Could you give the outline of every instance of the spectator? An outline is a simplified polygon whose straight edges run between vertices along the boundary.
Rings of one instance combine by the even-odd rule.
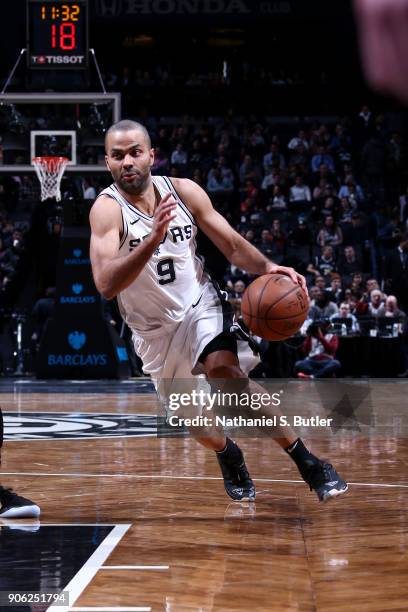
[[[329,172],[334,172],[335,168],[334,163],[332,156],[328,154],[325,146],[320,146],[317,154],[312,157],[311,164],[311,168],[313,173],[318,173],[321,166],[323,165],[327,166]]]
[[[384,317],[391,317],[396,318],[401,325],[401,329],[406,326],[407,318],[407,314],[403,310],[399,309],[398,304],[397,298],[393,295],[388,295],[385,301],[385,310]]]
[[[327,245],[322,248],[322,255],[316,256],[314,266],[313,264],[309,264],[307,271],[316,275],[320,275],[324,277],[327,277],[336,271],[336,265],[333,247],[329,245]]]
[[[337,371],[341,368],[340,362],[335,358],[339,342],[337,336],[327,332],[330,323],[320,321],[319,324],[311,323],[307,331],[307,336],[302,346],[302,351],[306,356],[306,358],[295,363],[295,370],[299,378],[308,379],[328,377],[334,376]]]
[[[330,245],[334,247],[341,245],[343,241],[343,234],[341,228],[334,222],[334,217],[329,215],[324,220],[323,227],[319,232],[317,238],[317,244],[322,247],[326,245]]]
[[[315,304],[310,308],[308,316],[312,321],[324,319],[330,319],[330,317],[338,313],[338,308],[336,303],[329,301],[329,296],[324,290],[320,289],[315,301]]]
[[[401,234],[398,247],[389,252],[385,258],[384,271],[384,287],[386,291],[396,296],[404,311],[408,312],[408,234]]]
[[[348,198],[349,201],[353,207],[358,207],[365,199],[363,190],[362,190],[361,186],[355,183],[352,176],[345,179],[345,183],[341,186],[338,193],[338,197],[340,200],[344,197]]]
[[[339,312],[335,315],[332,316],[330,320],[333,321],[333,319],[347,319],[351,321],[351,329],[352,333],[359,333],[359,326],[357,318],[351,313],[350,302],[342,302],[339,308]]]
[[[273,237],[271,233],[268,229],[263,229],[261,232],[261,240],[258,246],[258,248],[264,255],[270,259],[272,259],[274,250],[273,247]]]
[[[260,184],[261,175],[259,166],[254,163],[250,155],[245,155],[242,163],[239,169],[239,177],[241,185],[245,185],[248,180],[251,180],[254,184],[256,186]]]
[[[88,178],[84,178],[82,184],[83,199],[94,200],[96,197],[96,190],[92,183]]]
[[[271,167],[279,168],[280,171],[284,171],[286,165],[285,160],[283,156],[279,151],[279,146],[275,143],[270,144],[270,149],[269,153],[265,154],[263,158],[263,167],[266,172],[273,168]]]
[[[234,188],[233,182],[231,180],[228,176],[222,176],[220,170],[217,166],[209,172],[207,184],[207,191],[212,194],[217,193],[223,194],[227,194],[232,192]]]
[[[288,149],[291,150],[295,150],[299,145],[303,145],[303,146],[307,151],[309,148],[309,143],[306,137],[306,134],[304,130],[299,130],[298,135],[298,136],[291,139],[288,144]]]
[[[331,274],[332,277],[330,283],[330,287],[326,289],[326,290],[329,295],[329,300],[334,302],[338,305],[342,301],[343,297],[342,280],[340,275],[336,274]]]
[[[287,205],[285,197],[282,192],[280,185],[274,185],[271,200],[270,209],[277,210],[285,210],[287,209]]]
[[[33,327],[33,331],[31,339],[38,345],[41,341],[46,322],[53,316],[55,307],[55,286],[46,288],[44,297],[37,300],[32,311]]]
[[[311,246],[313,240],[313,236],[311,231],[303,217],[298,217],[297,225],[289,234],[289,241],[292,246]]]
[[[183,144],[179,142],[176,146],[171,155],[171,164],[174,166],[186,166],[188,161],[188,157],[187,152],[183,149]]]
[[[242,300],[243,294],[246,288],[244,281],[240,279],[235,282],[233,286],[233,290],[230,295],[231,298],[236,299]]]
[[[362,269],[362,263],[361,259],[356,256],[355,250],[353,246],[346,246],[343,251],[343,257],[340,259],[338,267],[340,273],[350,278],[353,273],[358,272]]]
[[[310,188],[304,184],[302,176],[298,175],[295,180],[295,184],[290,188],[290,196],[289,198],[291,202],[311,202],[311,195]]]
[[[381,291],[377,289],[373,289],[370,293],[370,301],[368,305],[367,314],[377,318],[377,317],[381,317],[385,316],[385,311],[384,300],[383,295]]]

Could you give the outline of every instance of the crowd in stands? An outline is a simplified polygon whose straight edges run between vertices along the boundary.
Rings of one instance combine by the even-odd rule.
[[[311,298],[309,320],[329,319],[339,316],[352,317],[352,330],[358,332],[358,318],[362,316],[398,317],[401,333],[405,328],[408,309],[408,148],[404,132],[395,129],[395,122],[365,106],[353,117],[307,121],[282,125],[266,119],[228,115],[224,117],[194,120],[190,117],[155,119],[151,117],[139,118],[148,126],[155,151],[154,174],[191,178],[207,191],[214,205],[245,238],[275,262],[294,267],[306,276]],[[13,227],[2,212],[0,263],[1,283],[7,283],[18,259],[23,237],[19,228]],[[251,278],[247,272],[228,265],[223,277],[224,286],[237,306]],[[76,179],[76,197],[93,198],[109,179],[101,175],[94,178]],[[38,185],[33,177],[14,179],[19,200],[38,196]]]

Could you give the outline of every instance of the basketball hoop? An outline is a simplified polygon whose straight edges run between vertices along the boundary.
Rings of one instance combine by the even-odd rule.
[[[69,159],[65,157],[51,156],[44,156],[42,157],[34,157],[32,161],[41,186],[41,200],[44,201],[45,199],[55,197],[57,201],[61,200],[60,186],[62,177]]]

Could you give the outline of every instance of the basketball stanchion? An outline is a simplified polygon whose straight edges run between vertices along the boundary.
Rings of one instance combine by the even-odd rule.
[[[43,201],[49,198],[54,198],[59,202],[61,199],[61,192],[60,190],[61,180],[69,160],[68,158],[60,156],[44,156],[40,157],[34,157],[32,161],[41,186],[41,200]]]

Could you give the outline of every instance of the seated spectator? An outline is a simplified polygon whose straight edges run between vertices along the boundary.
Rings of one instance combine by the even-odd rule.
[[[343,236],[343,242],[348,245],[355,246],[362,246],[366,247],[370,239],[370,232],[366,217],[358,212],[352,214],[351,223],[343,223],[341,227]]]
[[[273,194],[273,189],[275,185],[280,185],[281,179],[280,174],[278,169],[272,168],[264,177],[261,184],[261,189],[265,191],[269,194]]]
[[[310,149],[309,148],[309,143],[307,139],[306,134],[304,130],[301,130],[298,132],[298,136],[291,139],[288,144],[288,149],[291,150],[295,150],[299,145],[303,145],[306,150]]]
[[[341,368],[341,364],[335,357],[338,347],[339,341],[336,335],[327,332],[330,323],[320,321],[318,325],[312,322],[307,331],[307,336],[302,346],[302,351],[306,356],[306,358],[295,363],[295,370],[299,378],[308,379],[328,377],[334,376],[337,371]]]
[[[289,161],[289,165],[298,168],[298,171],[306,174],[308,171],[308,152],[302,144],[299,144],[290,156]]]
[[[378,281],[374,278],[368,278],[365,283],[367,296],[369,296],[370,292],[375,289],[379,290],[380,289]]]
[[[182,144],[178,143],[176,146],[175,150],[172,152],[171,157],[171,164],[176,166],[180,166],[180,165],[184,166],[186,165],[188,161],[188,157],[187,153],[184,149]]]
[[[253,162],[251,155],[245,155],[242,163],[239,168],[239,177],[241,186],[245,185],[248,180],[251,180],[255,186],[260,184],[261,180],[261,174],[259,166]]]
[[[336,271],[336,265],[334,251],[332,246],[327,245],[322,248],[322,254],[316,257],[314,263],[309,264],[307,271],[317,276],[320,275],[324,277],[327,277]]]
[[[272,223],[271,233],[272,239],[272,243],[271,247],[272,249],[272,258],[278,258],[280,262],[283,257],[284,252],[286,243],[286,235],[282,232],[280,220],[274,219]]]
[[[323,165],[327,166],[329,172],[334,172],[335,168],[333,159],[331,155],[327,153],[327,150],[325,146],[319,146],[317,154],[312,157],[311,164],[311,168],[313,173],[318,173],[321,166]]]
[[[314,305],[319,294],[320,289],[318,286],[314,285],[312,286],[311,286],[309,290],[310,306],[312,306]]]
[[[343,255],[340,259],[338,265],[339,272],[343,275],[350,277],[353,273],[358,272],[362,269],[362,263],[361,259],[356,256],[355,250],[353,246],[346,246],[343,251]]]
[[[341,276],[333,272],[331,276],[330,286],[326,290],[329,295],[329,299],[337,304],[338,304],[342,301],[344,293],[342,287],[342,281]]]
[[[271,167],[279,168],[280,171],[283,171],[285,169],[286,165],[284,157],[279,151],[279,146],[275,143],[270,144],[270,151],[263,156],[263,166],[265,173],[273,168]]]
[[[333,197],[329,196],[324,199],[323,207],[322,208],[320,212],[320,214],[323,220],[328,216],[332,216],[334,217],[336,216],[337,208],[335,201]]]
[[[37,345],[40,343],[47,320],[54,315],[55,303],[55,287],[48,287],[45,291],[45,296],[37,300],[33,308],[32,315],[33,332],[31,338]]]
[[[324,220],[323,227],[319,232],[317,236],[317,244],[322,247],[328,245],[335,247],[341,245],[343,241],[343,236],[341,228],[335,223],[333,216],[327,216]]]
[[[246,288],[246,286],[243,280],[239,279],[234,283],[232,292],[230,294],[230,298],[242,300],[242,297],[244,292]]]
[[[212,194],[217,193],[225,194],[233,191],[234,187],[233,183],[228,176],[222,176],[220,170],[217,166],[216,168],[211,169],[208,175],[207,187],[207,191]]]
[[[315,300],[315,304],[311,307],[308,314],[308,318],[312,320],[312,321],[324,319],[330,319],[330,317],[338,313],[338,309],[337,305],[333,302],[329,301],[329,296],[324,290],[320,289]]]
[[[384,297],[381,291],[377,289],[373,289],[370,293],[370,302],[368,303],[367,314],[376,317],[381,317],[385,316],[385,312]]]
[[[323,276],[319,275],[315,277],[315,285],[320,289],[323,291],[326,291],[326,280]]]
[[[289,195],[290,202],[311,202],[311,195],[310,188],[304,184],[302,176],[298,175],[295,180],[295,184],[290,188],[290,197]]]
[[[339,307],[339,311],[336,315],[332,315],[330,320],[333,321],[333,319],[347,319],[351,320],[351,330],[354,334],[359,332],[359,325],[356,317],[351,312],[350,302],[342,302]]]
[[[396,296],[388,295],[385,301],[385,311],[384,316],[388,317],[392,317],[396,318],[403,328],[405,327],[407,320],[407,316],[405,312],[398,308],[398,302]]]
[[[327,198],[327,189],[331,187],[330,185],[325,178],[321,178],[318,183],[318,184],[315,188],[314,186],[312,197],[313,195],[313,200],[323,200],[326,196]]]
[[[271,233],[268,229],[263,229],[261,232],[261,240],[257,247],[264,255],[270,259],[272,259],[274,250],[272,245],[273,241],[273,237]]]
[[[359,204],[365,200],[364,193],[360,185],[356,184],[352,176],[348,176],[345,180],[345,182],[340,188],[338,193],[338,197],[341,201],[341,198],[346,197],[354,208],[359,206]]]
[[[274,209],[272,210],[287,210],[287,205],[285,197],[282,192],[280,185],[274,185],[272,195],[270,202],[270,206],[266,210]]]
[[[351,223],[353,211],[354,210],[351,205],[348,198],[347,197],[343,197],[340,201],[339,222],[340,223]]]

